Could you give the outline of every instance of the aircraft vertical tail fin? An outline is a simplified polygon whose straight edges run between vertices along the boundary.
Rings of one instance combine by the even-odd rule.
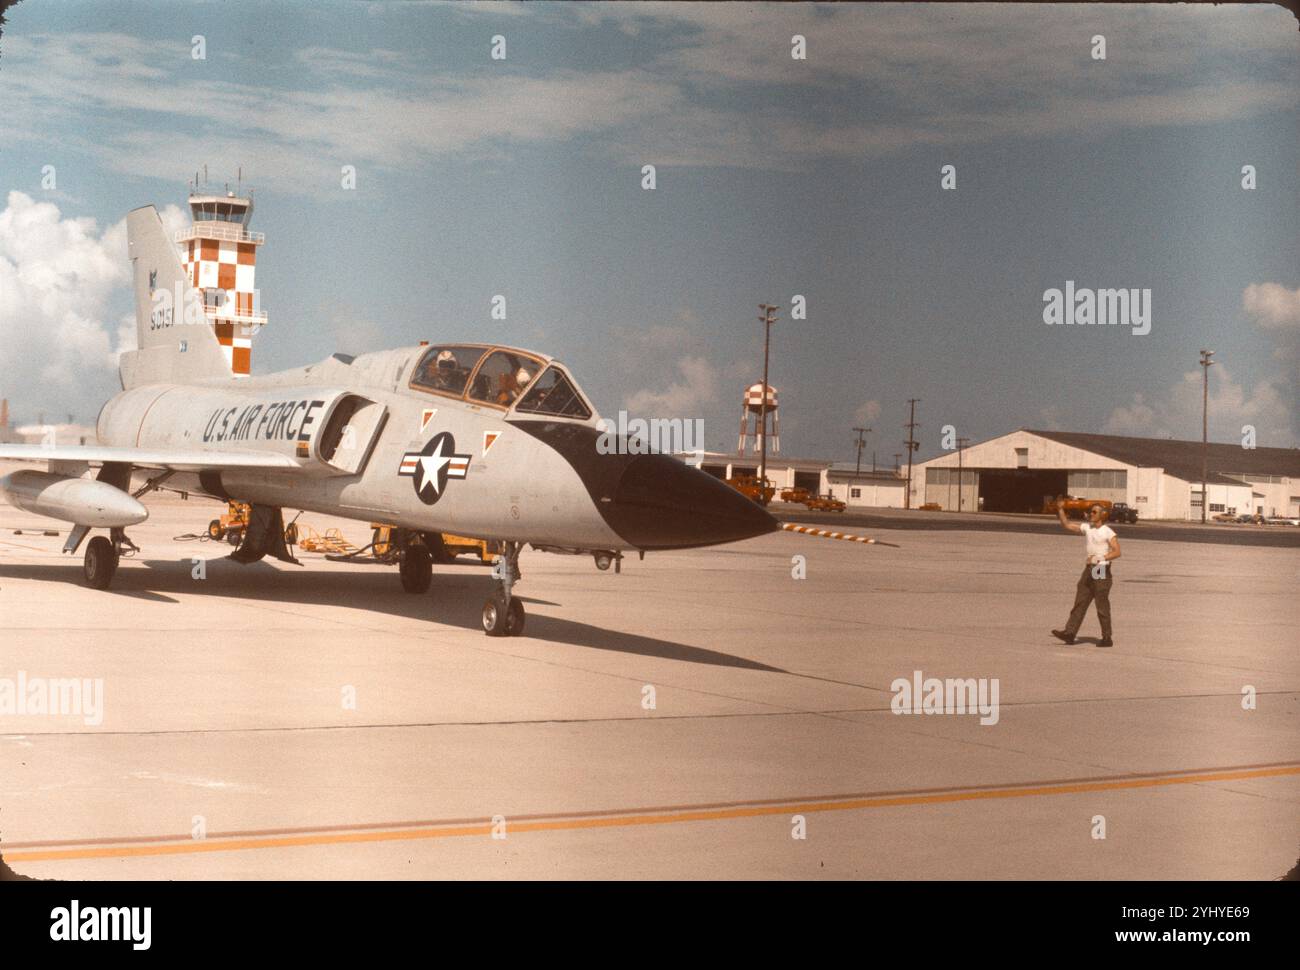
[[[177,249],[165,230],[155,207],[150,205],[130,211],[127,221],[128,250],[132,265],[138,350],[122,353],[119,368],[124,390],[147,383],[177,383],[232,376],[231,368],[203,308],[202,294],[186,278]]]

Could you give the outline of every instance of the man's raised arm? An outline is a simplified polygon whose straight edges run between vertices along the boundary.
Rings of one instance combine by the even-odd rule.
[[[1058,495],[1056,501],[1056,510],[1060,524],[1069,532],[1081,534],[1082,530],[1078,524],[1069,522],[1065,514],[1064,507],[1065,497]]]

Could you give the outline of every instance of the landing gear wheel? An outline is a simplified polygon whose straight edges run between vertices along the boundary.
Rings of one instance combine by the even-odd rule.
[[[225,535],[225,531],[221,524],[219,519],[214,519],[209,524],[207,531],[209,538],[215,541],[220,541]]]
[[[521,577],[518,565],[518,559],[523,543],[508,540],[502,546],[502,552],[493,567],[493,574],[497,584],[490,598],[485,602],[482,615],[484,629],[488,636],[516,636],[522,631],[524,624],[524,610],[522,602],[512,595],[512,589]]]
[[[506,636],[518,636],[522,633],[525,622],[525,612],[522,601],[517,598],[512,598],[507,611]]]
[[[106,590],[110,585],[118,564],[119,555],[112,542],[104,536],[96,536],[88,543],[84,559],[84,574],[87,585],[97,590]]]
[[[494,595],[485,601],[482,614],[482,622],[486,634],[491,637],[505,636],[508,616],[508,610],[500,596]]]
[[[521,634],[525,623],[525,612],[522,602],[517,598],[512,598],[507,608],[500,594],[495,594],[484,603],[482,618],[484,629],[488,636],[517,636]]]
[[[599,553],[594,556],[595,565],[598,570],[604,571],[608,570],[612,562],[612,558],[609,554]]]
[[[242,541],[243,535],[242,530],[237,530],[233,529],[226,532],[226,539],[230,545],[238,547]]]
[[[399,567],[399,573],[403,589],[410,594],[423,594],[430,588],[432,575],[432,558],[424,548],[411,546],[402,551]]]

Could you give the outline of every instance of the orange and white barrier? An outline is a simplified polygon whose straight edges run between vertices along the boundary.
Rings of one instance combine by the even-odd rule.
[[[826,538],[836,539],[867,544],[877,544],[897,548],[901,548],[897,544],[885,542],[876,539],[833,531],[820,529],[788,523],[782,523],[780,528],[786,531]]]

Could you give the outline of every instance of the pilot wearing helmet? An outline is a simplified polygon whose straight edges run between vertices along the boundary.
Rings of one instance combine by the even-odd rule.
[[[500,390],[497,396],[497,403],[508,407],[513,404],[523,390],[532,381],[532,374],[525,368],[521,366],[514,374],[507,373],[502,375],[500,379]]]
[[[463,390],[467,375],[463,371],[451,350],[443,349],[436,357],[431,383],[434,389],[446,391],[452,393],[459,393]]]

